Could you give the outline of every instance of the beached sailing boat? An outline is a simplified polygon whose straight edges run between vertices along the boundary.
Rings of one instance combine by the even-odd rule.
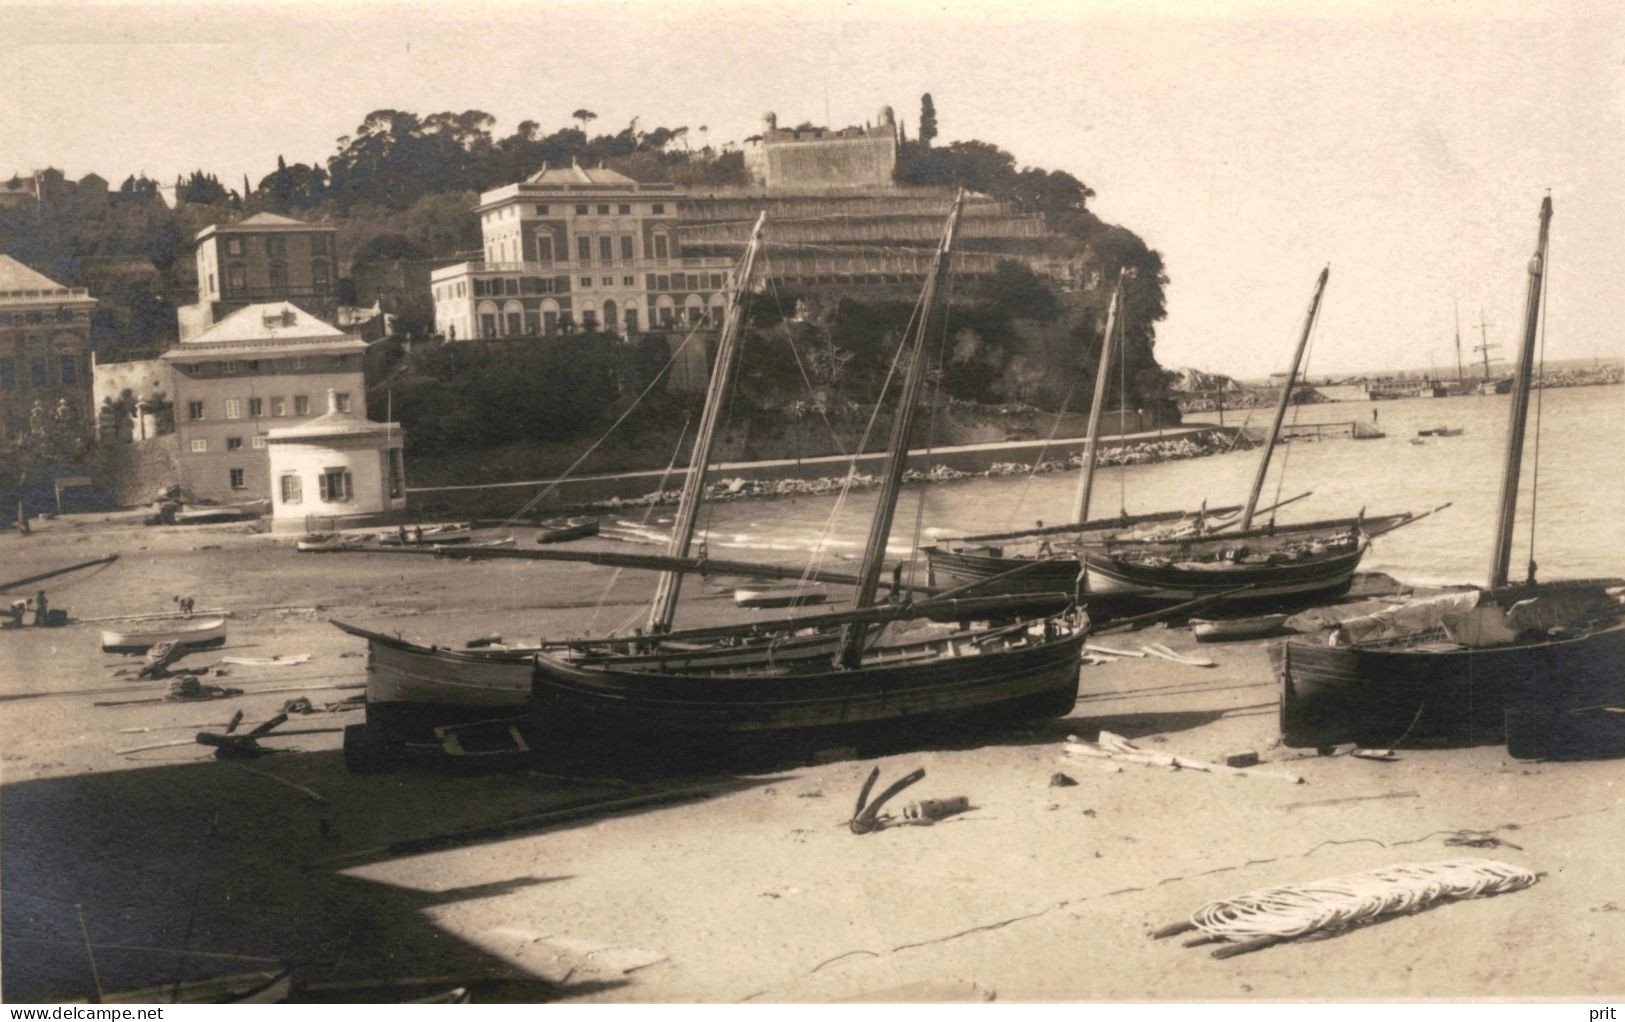
[[[839,629],[853,623],[883,623],[903,618],[960,621],[1011,614],[1010,602],[1002,597],[959,599],[952,593],[918,602],[869,606],[790,621],[756,621],[739,625],[670,632],[681,571],[860,585],[861,578],[837,572],[739,562],[689,556],[717,412],[723,407],[744,314],[742,298],[751,276],[763,224],[760,219],[741,265],[735,297],[725,321],[702,424],[667,553],[663,556],[605,551],[561,550],[466,550],[468,556],[572,561],[665,571],[644,636],[557,639],[529,646],[462,650],[428,646],[340,622],[334,625],[369,642],[367,727],[374,738],[425,736],[434,727],[517,714],[527,706],[531,692],[532,654],[544,649],[564,650],[569,660],[705,669],[738,669],[769,662],[779,666],[794,660],[826,662],[840,643]],[[1061,610],[1071,602],[1065,599],[1050,599],[1047,610]],[[346,739],[359,750],[364,741],[359,731]],[[902,584],[898,589],[913,592],[924,588]]]
[[[533,654],[543,647],[539,644],[505,648],[459,649],[423,645],[335,620],[335,627],[369,641],[366,725],[373,738],[423,736],[435,727],[523,714],[529,705]],[[720,338],[704,412],[706,426],[695,443],[669,556],[686,559],[693,534],[714,425],[735,361],[738,335],[744,322],[744,297],[751,281],[765,223],[765,212],[757,221],[737,274],[737,283]],[[661,591],[675,601],[679,576],[667,573]],[[469,550],[469,555],[532,553],[513,550]],[[361,733],[347,734],[347,743],[359,746]],[[553,559],[573,559],[563,551]]]
[[[875,602],[907,457],[907,443],[930,357],[925,343],[943,324],[939,296],[949,272],[952,246],[963,203],[962,194],[955,203],[920,300],[921,311],[909,344],[907,368],[849,620],[837,632],[809,627],[807,619],[783,621],[783,638],[732,649],[733,663],[704,658],[695,663],[688,648],[662,648],[662,633],[670,626],[675,597],[657,599],[651,618],[651,650],[630,655],[542,651],[535,656],[533,724],[539,731],[614,738],[697,739],[809,736],[871,726],[950,720],[992,721],[1063,715],[1075,705],[1082,648],[1089,619],[1078,612],[973,627],[961,624],[909,641],[883,645],[876,642],[891,618],[921,615]],[[781,655],[775,648],[779,641],[813,643],[810,655]],[[839,634],[833,658],[822,641]]]
[[[1179,603],[1206,599],[1226,603],[1256,603],[1346,590],[1371,538],[1420,518],[1408,513],[1252,527],[1255,518],[1273,508],[1259,509],[1258,504],[1330,271],[1321,271],[1248,498],[1239,518],[1213,525],[1206,517],[1236,510],[1222,509],[1191,517],[1186,511],[1097,523],[1087,521],[1095,460],[1095,439],[1110,360],[1114,325],[1119,325],[1122,284],[1112,297],[1080,481],[1076,517],[1087,524],[1048,530],[1035,549],[1010,550],[990,545],[1001,536],[968,537],[955,548],[927,547],[933,584],[964,584],[1003,575],[987,592],[1049,593],[1084,570],[1081,598],[1097,603],[1103,599],[1120,606]],[[1025,562],[1032,568],[1010,574]],[[1150,529],[1137,535],[1136,526]]]
[[[1568,718],[1573,711],[1625,703],[1625,578],[1537,582],[1532,558],[1524,583],[1508,583],[1509,568],[1537,333],[1542,321],[1542,290],[1552,209],[1549,196],[1542,202],[1536,252],[1529,264],[1524,334],[1513,386],[1497,523],[1487,587],[1415,601],[1397,608],[1345,621],[1323,642],[1295,638],[1272,647],[1269,654],[1281,687],[1280,722],[1286,745],[1315,746],[1349,742],[1394,746],[1427,739],[1471,743],[1500,742],[1517,715]]]
[[[1087,516],[1098,453],[1100,422],[1107,395],[1113,352],[1122,331],[1124,273],[1120,275],[1107,306],[1107,315],[1081,466],[1074,524],[1061,526],[965,536],[944,544],[924,547],[930,585],[951,587],[982,583],[986,592],[1048,597],[1056,593],[1075,593],[1082,567],[1080,547],[1088,539],[1099,539],[1109,534],[1144,529],[1153,531],[1193,525],[1195,520],[1185,511],[1165,512],[1088,521]],[[1239,507],[1213,510],[1215,515],[1240,511]]]

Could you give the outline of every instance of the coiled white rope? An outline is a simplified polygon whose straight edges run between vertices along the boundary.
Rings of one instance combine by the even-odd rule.
[[[1270,887],[1205,904],[1190,916],[1191,924],[1210,938],[1238,941],[1266,938],[1289,939],[1320,931],[1343,929],[1387,915],[1415,912],[1446,899],[1465,899],[1511,892],[1534,885],[1538,875],[1521,867],[1493,860],[1459,859],[1432,863],[1401,865],[1301,884]]]

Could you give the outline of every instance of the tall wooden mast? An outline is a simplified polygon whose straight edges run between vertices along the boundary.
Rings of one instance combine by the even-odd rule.
[[[1278,402],[1273,422],[1262,454],[1260,464],[1244,512],[1240,527],[1243,531],[1250,528],[1265,481],[1272,454],[1277,442],[1294,386],[1329,276],[1329,265],[1319,275],[1314,293],[1305,318],[1302,332]]]
[[[681,494],[667,554],[673,557],[688,557],[696,525],[717,422],[737,360],[738,342],[745,316],[745,304],[766,218],[765,210],[759,216],[742,260],[720,338],[702,416]],[[649,632],[658,633],[670,630],[684,575],[679,572],[665,572],[660,576],[648,619]]]
[[[1547,195],[1541,204],[1536,252],[1529,262],[1524,332],[1513,385],[1506,451],[1501,484],[1498,523],[1489,576],[1489,586],[1493,588],[1507,584],[1514,527],[1535,347],[1541,312],[1541,299],[1550,221],[1553,213],[1551,199]],[[1533,581],[1534,565],[1529,564],[1529,580]]]
[[[1081,524],[1087,521],[1094,475],[1098,454],[1099,427],[1107,392],[1111,362],[1111,355],[1117,331],[1121,329],[1118,321],[1123,303],[1122,294],[1126,272],[1120,270],[1119,279],[1110,300],[1089,421],[1087,437],[1077,494],[1074,521]]]
[[[874,600],[906,463],[908,439],[925,376],[928,359],[927,340],[942,320],[937,298],[949,275],[951,250],[964,201],[962,190],[956,197],[922,294],[916,329],[907,354],[908,366],[893,424],[880,493],[868,537],[853,606],[859,609],[870,606]],[[839,659],[841,664],[850,667],[859,664],[868,629],[861,621],[846,628]]]

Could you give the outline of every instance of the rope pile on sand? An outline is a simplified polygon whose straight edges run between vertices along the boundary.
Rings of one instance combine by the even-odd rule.
[[[1328,935],[1391,915],[1413,913],[1448,900],[1461,900],[1507,893],[1534,885],[1538,875],[1519,866],[1492,860],[1461,859],[1422,864],[1403,864],[1304,884],[1274,886],[1211,902],[1194,911],[1189,920],[1153,933],[1156,938],[1197,929],[1203,934],[1186,945],[1225,941],[1230,945],[1213,952],[1214,957],[1227,957],[1285,941],[1315,935]]]

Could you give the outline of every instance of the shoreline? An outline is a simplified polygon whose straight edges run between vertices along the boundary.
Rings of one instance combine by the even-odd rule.
[[[531,488],[540,493],[572,487],[601,490],[601,496],[569,501],[560,498],[526,512],[551,514],[618,510],[633,507],[662,506],[676,503],[681,490],[661,488],[630,494],[607,492],[631,487],[668,474],[658,470],[557,481],[531,481],[408,490],[408,515],[440,514],[481,517],[476,512],[500,494]],[[910,452],[910,461],[932,461],[930,469],[906,469],[903,481],[908,484],[927,484],[1073,470],[1081,467],[1084,438],[1051,441],[1029,441]],[[707,502],[830,494],[846,484],[846,473],[808,477],[784,473],[822,465],[852,464],[850,458],[836,456],[802,460],[723,464],[712,468],[718,478],[707,487]],[[1189,460],[1257,446],[1239,427],[1196,424],[1158,440],[1155,433],[1105,438],[1098,456],[1097,467]],[[1001,453],[1072,448],[1064,457],[1043,459],[1036,463],[994,460]],[[853,468],[853,489],[870,488],[879,484],[879,476]],[[880,463],[883,455],[861,455],[859,461]],[[680,479],[679,469],[670,474]]]

